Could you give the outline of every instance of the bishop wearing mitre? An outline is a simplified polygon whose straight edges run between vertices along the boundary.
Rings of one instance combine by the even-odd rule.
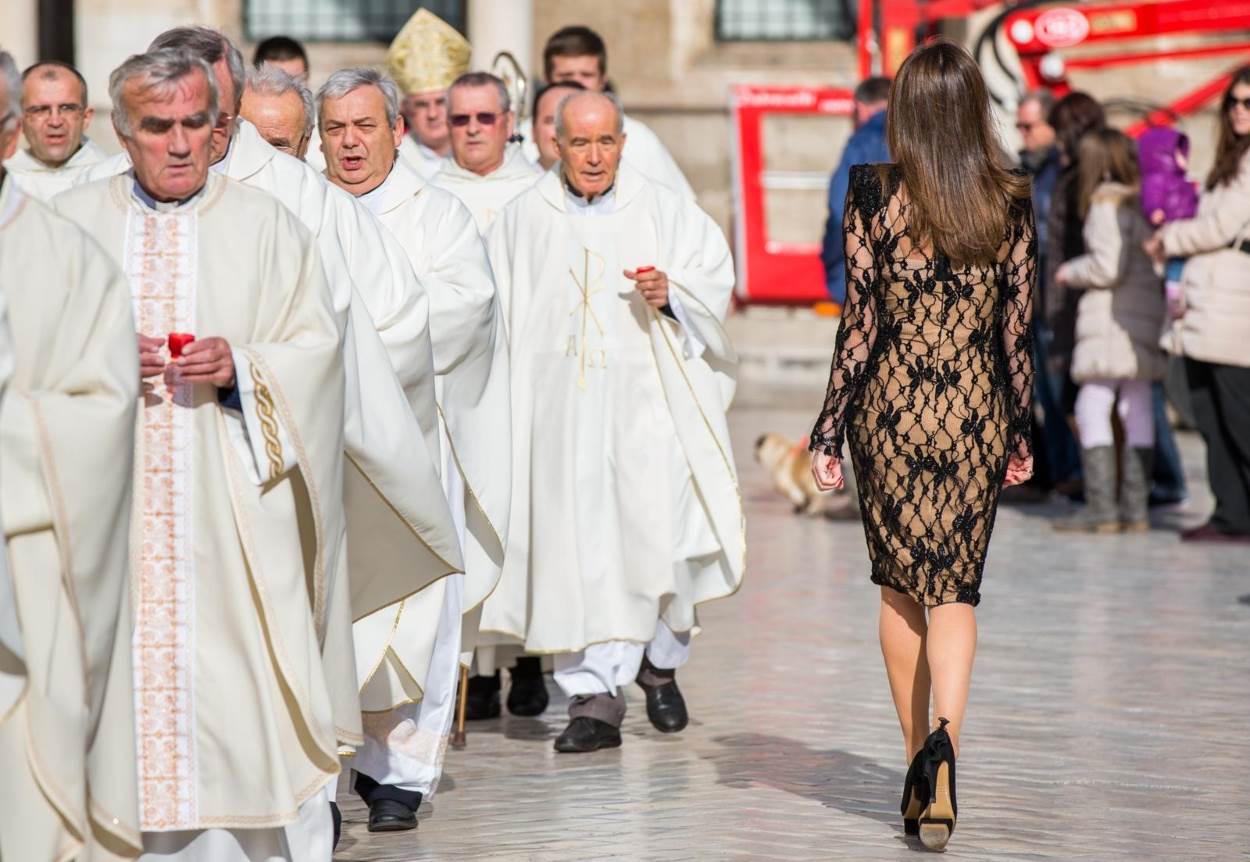
[[[508,524],[510,452],[507,444],[508,410],[507,350],[490,265],[471,215],[453,195],[428,185],[396,152],[404,131],[396,83],[372,69],[347,69],[332,74],[316,96],[328,179],[359,198],[401,244],[428,294],[444,457],[442,477],[462,541],[465,569],[463,579],[448,579],[442,608],[419,603],[404,607],[391,642],[393,660],[383,670],[420,682],[421,695],[412,703],[366,719],[367,744],[353,764],[358,776],[355,787],[370,805],[372,829],[414,828],[416,808],[434,789],[438,774],[417,766],[428,761],[430,746],[445,744],[459,659],[442,648],[452,634],[470,650],[476,633],[474,611],[495,587],[502,563]],[[461,616],[470,618],[462,631]]]
[[[561,165],[507,206],[490,229],[488,245],[507,324],[511,352],[513,475],[510,538],[501,582],[483,608],[482,630],[512,638],[531,653],[555,653],[555,681],[570,699],[570,723],[554,743],[558,752],[581,752],[620,745],[625,703],[623,688],[636,681],[646,693],[648,716],[659,731],[680,731],[688,718],[675,676],[688,656],[699,605],[737,591],[744,569],[744,521],[725,414],[734,390],[735,353],[723,326],[733,287],[733,266],[726,242],[716,224],[690,200],[655,183],[619,159],[625,143],[621,105],[610,93],[574,92],[556,112]]]
[[[129,290],[116,265],[83,231],[22,191],[0,167],[0,305],[7,305],[6,348],[1,361],[9,383],[0,411],[0,516],[8,553],[0,553],[0,671],[0,859],[23,860],[134,858],[140,851],[131,666],[130,569],[127,554],[135,425],[139,380]],[[10,156],[16,143],[19,81],[12,57],[0,51],[0,156]]]
[[[74,188],[54,199],[58,210],[80,224],[120,264],[129,285],[139,339],[139,370],[144,382],[137,432],[132,548],[133,648],[140,824],[145,852],[175,859],[249,860],[253,859],[330,860],[333,837],[330,802],[339,768],[340,750],[359,735],[338,725],[333,692],[337,670],[325,657],[330,633],[351,631],[343,542],[343,333],[313,236],[275,198],[209,173],[211,139],[218,114],[218,88],[210,66],[184,50],[164,49],[129,58],[110,77],[114,127],[133,164],[128,173]]]

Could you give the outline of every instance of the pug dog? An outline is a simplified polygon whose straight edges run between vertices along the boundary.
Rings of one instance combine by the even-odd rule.
[[[767,470],[773,481],[775,488],[793,504],[795,513],[811,517],[824,517],[836,519],[858,519],[857,505],[848,463],[844,463],[847,473],[847,487],[840,491],[825,494],[818,489],[811,472],[811,454],[808,450],[809,441],[807,437],[795,442],[774,433],[765,433],[756,440],[755,459]]]

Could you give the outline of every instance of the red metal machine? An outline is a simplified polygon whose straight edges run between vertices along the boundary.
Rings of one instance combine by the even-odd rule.
[[[952,22],[991,8],[998,9],[976,41],[974,52],[981,63],[998,62],[1018,91],[998,96],[1008,105],[1023,91],[1045,86],[1061,95],[1071,90],[1066,76],[1072,70],[1094,70],[1166,60],[1190,60],[1229,56],[1230,70],[1163,104],[1153,105],[1127,132],[1135,135],[1152,124],[1171,121],[1202,109],[1224,90],[1234,69],[1250,61],[1250,0],[1144,0],[1116,3],[972,0],[860,0],[858,34],[860,76],[893,74],[919,41],[946,31]],[[766,173],[761,155],[761,120],[768,113],[846,113],[850,111],[849,92],[814,88],[739,88],[734,89],[733,106],[735,121],[735,223],[740,301],[805,305],[825,298],[817,246],[779,244],[768,239],[763,202],[765,190],[776,185]],[[998,54],[1000,32],[1018,57],[1023,79]],[[1166,48],[1148,50],[1135,43],[1167,36]]]

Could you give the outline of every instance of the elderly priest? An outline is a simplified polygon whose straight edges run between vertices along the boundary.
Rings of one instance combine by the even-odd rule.
[[[145,851],[163,858],[330,860],[333,829],[329,801],[339,769],[340,744],[349,737],[337,728],[332,678],[322,647],[330,633],[350,630],[343,538],[343,323],[334,306],[314,238],[277,199],[209,172],[211,139],[218,112],[217,82],[209,65],[184,50],[165,49],[131,57],[110,76],[114,127],[132,162],[132,171],[58,195],[56,208],[82,225],[121,266],[130,286],[139,336],[139,361],[144,389],[136,443],[133,582],[140,823]]]
[[[25,194],[0,167],[0,305],[7,305],[11,345],[6,365],[12,373],[0,413],[0,501],[10,580],[0,589],[0,858],[16,860],[132,858],[140,852],[131,661],[130,573],[127,546],[139,377],[129,290],[116,265],[82,230]],[[16,143],[19,83],[12,57],[0,51],[0,154],[9,155]]]
[[[452,158],[445,161],[432,183],[455,195],[469,208],[480,232],[485,234],[497,213],[511,200],[534,183],[541,172],[525,157],[519,146],[509,144],[515,125],[515,116],[508,91],[503,81],[490,73],[474,72],[463,75],[454,82],[448,92]]]
[[[736,592],[744,569],[744,521],[725,414],[733,393],[736,357],[722,324],[733,287],[733,263],[720,229],[692,201],[649,180],[619,157],[626,144],[620,103],[610,94],[587,92],[568,95],[556,115],[562,164],[508,205],[490,230],[488,245],[511,340],[513,476],[510,539],[501,583],[484,607],[482,629],[513,636],[530,652],[555,654],[555,681],[571,699],[571,722],[555,743],[557,751],[580,752],[619,745],[626,700],[622,688],[636,680],[646,693],[649,718],[660,731],[683,729],[688,715],[674,676],[688,656],[699,604]]]
[[[443,482],[463,543],[465,577],[447,579],[442,607],[426,601],[402,609],[391,644],[392,669],[419,681],[421,691],[410,704],[366,720],[367,744],[354,764],[358,774],[356,788],[370,805],[373,828],[415,828],[413,813],[437,783],[438,769],[416,768],[430,762],[430,752],[441,752],[450,721],[458,652],[449,654],[445,646],[462,641],[461,615],[472,614],[497,583],[506,539],[509,481],[507,354],[495,289],[485,251],[469,212],[450,194],[429,186],[396,152],[405,131],[395,83],[372,69],[348,69],[334,73],[317,94],[322,145],[329,179],[368,207],[401,245],[430,299],[433,351],[443,436]],[[462,633],[467,649],[476,635],[475,616]]]

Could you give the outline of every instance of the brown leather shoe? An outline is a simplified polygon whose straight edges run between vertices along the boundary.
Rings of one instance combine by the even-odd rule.
[[[1242,544],[1250,544],[1250,535],[1229,533],[1222,530],[1211,522],[1207,522],[1201,526],[1181,532],[1181,540],[1188,542],[1223,543]]]

